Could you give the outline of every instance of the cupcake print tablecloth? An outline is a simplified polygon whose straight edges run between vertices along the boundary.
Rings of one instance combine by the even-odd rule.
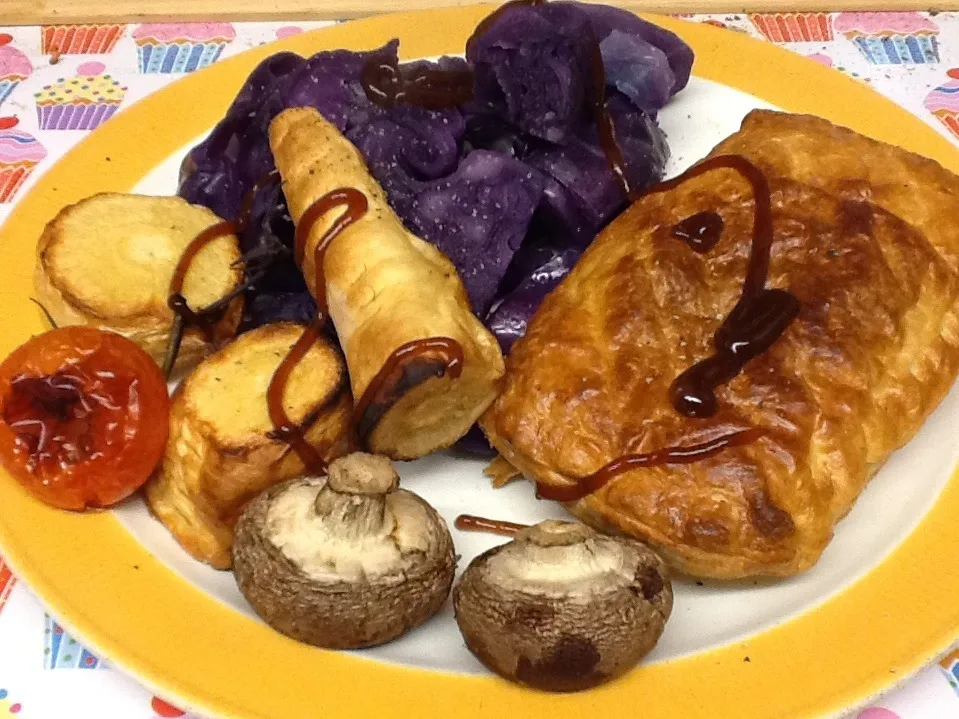
[[[325,23],[275,23],[233,24],[220,22],[198,24],[88,25],[0,28],[0,222],[33,181],[90,131],[140,99],[182,76],[256,45],[319,26]],[[795,13],[684,16],[689,20],[721,26],[771,41],[874,87],[959,144],[959,13]],[[17,581],[0,557],[0,719],[152,719],[191,716],[144,689],[72,638],[42,607],[23,583]],[[870,707],[851,714],[849,719],[959,719],[959,653],[958,649]],[[279,705],[275,716],[284,716]]]

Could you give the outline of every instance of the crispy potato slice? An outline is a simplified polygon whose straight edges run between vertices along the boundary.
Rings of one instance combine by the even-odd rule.
[[[267,488],[305,472],[303,463],[284,441],[275,439],[266,401],[267,390],[274,372],[304,329],[290,322],[263,326],[240,337],[199,364],[175,392],[171,408],[170,435],[162,465],[145,490],[149,507],[193,557],[224,570],[230,568],[233,528],[245,503]],[[352,403],[345,363],[338,349],[325,339],[318,341],[292,371],[284,396],[285,411],[294,422],[309,425],[305,438],[328,460],[349,450],[348,432]]]
[[[204,229],[222,220],[207,208],[190,204],[180,198],[117,194],[98,194],[63,209],[47,226],[38,243],[35,282],[36,297],[58,325],[85,325],[113,331],[133,340],[158,361],[162,362],[174,317],[167,305],[169,285],[178,262],[187,245]],[[243,280],[237,236],[228,234],[211,242],[195,257],[186,276],[183,293],[192,309],[203,308],[236,289]],[[177,366],[190,367],[214,349],[204,331],[193,326],[185,331]],[[213,328],[213,341],[225,340],[233,335],[242,315],[242,299],[236,298]]]

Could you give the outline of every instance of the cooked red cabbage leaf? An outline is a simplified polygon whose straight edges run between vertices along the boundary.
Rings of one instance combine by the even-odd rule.
[[[370,102],[360,83],[361,68],[372,58],[385,63],[396,61],[398,41],[368,53],[339,50],[303,58],[287,52],[271,56],[252,71],[222,121],[185,159],[179,194],[226,217],[236,217],[245,193],[274,167],[268,141],[268,124],[284,108],[314,106],[360,149],[395,210],[410,230],[434,244],[450,257],[463,279],[475,312],[486,320],[508,350],[543,297],[561,278],[595,235],[627,202],[612,176],[599,145],[590,105],[590,55],[597,40],[605,69],[607,101],[632,186],[642,188],[660,180],[669,151],[654,114],[688,80],[693,54],[679,38],[626,12],[602,6],[556,3],[510,9],[470,46],[466,58],[441,58],[436,67],[462,69],[467,62],[475,76],[474,101],[461,107],[433,111],[401,104],[386,108]],[[312,307],[292,257],[293,225],[278,187],[257,194],[250,223],[240,240],[255,284],[249,293],[244,328],[308,315]]]

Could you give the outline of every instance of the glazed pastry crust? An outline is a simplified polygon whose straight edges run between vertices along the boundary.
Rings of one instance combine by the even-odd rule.
[[[452,445],[466,433],[499,392],[504,371],[503,358],[497,341],[473,314],[463,285],[451,261],[433,246],[407,231],[387,201],[383,190],[369,172],[359,151],[314,109],[297,107],[283,112],[271,122],[270,141],[291,214],[297,222],[316,200],[336,188],[351,187],[365,194],[369,210],[330,244],[324,259],[325,290],[330,314],[347,361],[353,395],[358,402],[391,353],[408,342],[431,337],[446,337],[459,342],[465,356],[460,377],[439,376],[440,358],[428,355],[404,364],[404,380],[410,387],[380,408],[382,412],[365,441],[368,450],[398,459],[413,459]],[[302,269],[311,292],[316,296],[314,250],[327,230],[344,211],[337,208],[315,222],[307,237]]]
[[[959,217],[959,178],[935,161],[872,139],[818,117],[762,110],[755,110],[746,117],[740,131],[718,145],[711,154],[741,154],[769,174],[787,177],[824,190],[841,198],[867,200],[902,218],[925,234],[954,271],[959,272],[959,223],[942,219]]]
[[[768,286],[791,290],[803,304],[799,315],[770,350],[748,363],[741,375],[716,391],[720,411],[706,420],[681,416],[670,404],[668,388],[677,375],[712,352],[712,335],[738,299],[749,253],[755,204],[749,184],[733,170],[719,169],[638,201],[600,235],[560,287],[549,295],[507,360],[507,388],[481,420],[493,447],[529,478],[552,485],[573,483],[622,455],[703,442],[739,429],[760,428],[761,439],[692,464],[661,466],[624,473],[597,492],[568,506],[583,521],[648,540],[680,571],[701,577],[789,576],[813,565],[863,488],[891,452],[910,439],[951,386],[959,367],[958,282],[945,249],[947,237],[929,235],[862,197],[883,197],[891,209],[911,202],[888,188],[941,178],[931,193],[946,196],[959,186],[957,178],[902,151],[856,138],[849,164],[842,164],[849,131],[818,132],[817,157],[829,157],[814,172],[812,144],[802,161],[790,155],[794,134],[747,119],[744,130],[718,149],[742,151],[768,171],[772,193],[774,240]],[[674,223],[706,209],[720,213],[726,227],[716,248],[701,256],[670,235]],[[887,190],[864,194],[862,153],[897,159],[880,166]],[[836,193],[853,176],[861,192],[854,197]],[[820,183],[820,188],[783,176],[787,171]],[[811,119],[784,118],[801,133]],[[926,207],[939,202],[916,191]]]

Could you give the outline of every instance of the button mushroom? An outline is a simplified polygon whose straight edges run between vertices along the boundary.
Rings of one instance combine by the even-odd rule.
[[[581,523],[550,520],[519,531],[511,542],[489,550],[472,561],[452,593],[456,619],[468,648],[490,669],[508,679],[543,690],[575,691],[599,685],[629,669],[652,649],[660,637],[672,608],[672,588],[665,574],[665,564],[652,550],[637,541],[601,535]]]
[[[331,462],[327,478],[307,477],[295,479],[267,490],[247,505],[236,526],[233,553],[235,577],[242,592],[254,609],[271,627],[295,639],[320,647],[342,649],[368,647],[391,641],[435,614],[448,596],[454,575],[455,560],[451,536],[443,519],[419,496],[398,488],[398,477],[386,457],[355,453]]]

